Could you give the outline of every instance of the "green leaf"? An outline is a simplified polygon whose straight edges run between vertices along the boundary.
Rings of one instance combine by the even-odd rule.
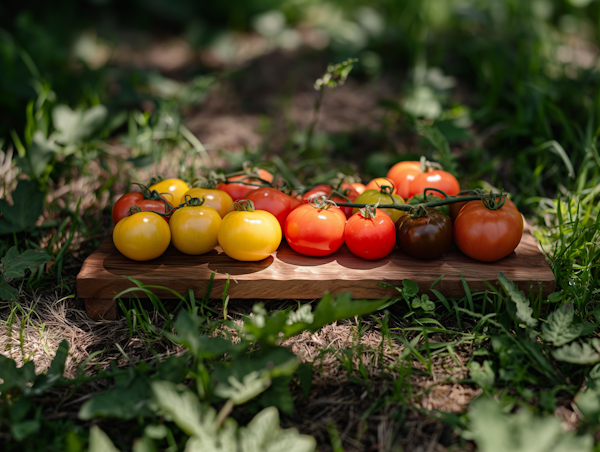
[[[596,379],[591,379],[586,382],[587,387],[585,391],[581,391],[576,395],[575,399],[577,406],[580,411],[588,421],[595,425],[600,424],[600,380]]]
[[[90,428],[89,447],[88,452],[120,452],[114,445],[108,436],[98,426],[94,425]]]
[[[229,375],[226,382],[219,381],[214,390],[216,395],[225,399],[229,399],[235,405],[239,405],[247,402],[265,391],[269,386],[271,382],[268,374],[257,371],[253,371],[244,375],[240,381],[233,375]]]
[[[493,388],[495,381],[495,374],[491,366],[491,361],[485,360],[482,365],[475,361],[471,362],[468,367],[470,368],[470,375],[471,379],[485,391],[489,391]]]
[[[19,295],[19,291],[11,286],[5,281],[4,276],[0,276],[0,298],[4,301],[17,301]]]
[[[26,269],[30,269],[46,263],[50,261],[50,256],[45,253],[39,253],[32,249],[28,249],[20,255],[17,255],[17,248],[14,246],[9,249],[4,257],[2,257],[1,262],[4,268],[3,275],[6,278],[16,278],[23,277]]]
[[[566,362],[577,364],[592,364],[600,362],[600,340],[594,338],[589,342],[585,342],[581,344],[577,343],[573,343],[569,345],[566,345],[552,352],[555,359]]]
[[[232,342],[219,337],[210,337],[206,335],[199,335],[200,326],[204,323],[206,319],[195,314],[184,310],[180,312],[174,324],[177,335],[173,335],[165,332],[165,336],[175,343],[182,345],[187,348],[196,356],[208,359],[218,358],[230,351],[235,347]]]
[[[80,110],[71,110],[67,105],[57,105],[52,112],[52,117],[53,123],[57,131],[57,142],[66,145],[76,145],[81,144],[91,139],[102,127],[106,122],[108,115],[108,111],[106,107],[102,105],[96,105],[84,111]]]
[[[530,306],[530,302],[524,295],[523,291],[520,291],[514,283],[510,281],[500,271],[498,279],[501,285],[507,293],[510,300],[516,305],[516,318],[530,327],[535,327],[537,324],[537,320],[532,316],[533,310]]]
[[[270,387],[264,392],[260,398],[260,402],[263,407],[275,406],[280,411],[288,414],[292,414],[294,410],[294,404],[292,395],[289,389],[289,384],[291,381],[291,376],[281,376],[273,379]]]
[[[246,427],[242,427],[239,432],[241,451],[246,452],[314,452],[316,449],[316,443],[315,439],[309,436],[299,434],[296,429],[288,429],[284,430],[280,429],[279,415],[277,409],[273,407],[269,407],[258,413]]]
[[[43,211],[44,193],[39,190],[35,182],[28,180],[20,180],[16,188],[12,193],[13,203],[12,207],[5,199],[0,199],[0,213],[2,213],[2,217],[0,217],[0,235],[9,234],[26,231],[34,227],[36,223]]]
[[[15,361],[0,354],[0,379],[2,379],[2,383],[0,385],[0,393],[4,394],[11,389],[15,388],[19,388],[23,389],[27,387],[30,382],[34,380],[35,376],[35,364],[31,361],[26,362],[22,367],[18,368]]]
[[[134,441],[133,446],[132,452],[157,452],[158,450],[153,440],[147,437],[142,437],[144,438],[139,438]]]
[[[582,330],[581,325],[573,325],[574,313],[573,303],[570,302],[560,307],[549,315],[547,323],[542,325],[543,336],[542,336],[545,341],[553,343],[556,346],[561,346],[570,342],[579,337]]]
[[[167,415],[174,422],[188,435],[202,438],[212,444],[213,448],[208,450],[216,450],[216,434],[214,423],[217,414],[213,408],[201,405],[197,396],[187,389],[179,390],[177,386],[172,383],[161,381],[156,381],[151,383],[152,391],[160,411]]]
[[[312,387],[313,371],[311,365],[304,363],[300,363],[296,371],[296,374],[300,383],[300,386],[302,390],[303,394],[305,398],[309,395]]]
[[[40,179],[45,173],[48,165],[56,153],[57,151],[56,146],[45,137],[42,131],[38,130],[33,135],[32,143],[29,147],[25,156],[18,158],[18,164],[29,175],[31,179]]]
[[[478,452],[592,452],[594,440],[591,435],[578,436],[571,432],[565,432],[561,427],[561,420],[554,416],[544,417],[536,417],[527,408],[521,408],[517,414],[505,414],[500,404],[490,398],[484,397],[476,400],[472,403],[469,410],[470,430],[463,433],[463,437],[475,441]]]
[[[68,342],[65,338],[60,344],[51,363],[50,367],[46,373],[38,375],[35,379],[34,383],[31,388],[26,389],[25,393],[35,395],[41,395],[48,389],[54,386],[62,377],[64,373],[66,360],[68,356],[69,346]]]
[[[16,441],[21,441],[31,436],[36,434],[39,430],[41,425],[39,420],[35,419],[36,420],[29,420],[16,423],[11,423],[10,429],[12,435]]]
[[[81,406],[78,417],[83,420],[88,420],[100,417],[109,418],[115,418],[127,420],[136,418],[140,416],[149,416],[152,414],[148,407],[152,396],[152,392],[148,379],[141,376],[137,376],[131,380],[129,384],[113,388],[96,395]]]
[[[414,282],[408,279],[404,279],[402,282],[403,288],[402,293],[408,297],[415,296],[419,293],[419,289],[418,285]]]

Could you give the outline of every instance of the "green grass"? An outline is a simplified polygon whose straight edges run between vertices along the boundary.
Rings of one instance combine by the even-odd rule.
[[[46,253],[48,263],[8,278],[9,259],[0,265],[0,315],[7,341],[0,371],[0,440],[6,450],[152,450],[177,451],[204,437],[220,442],[232,437],[241,445],[251,437],[262,447],[288,436],[298,450],[355,450],[412,450],[433,440],[450,450],[477,450],[485,452],[595,450],[599,449],[600,342],[599,338],[600,192],[600,102],[594,45],[599,45],[599,2],[540,0],[535,2],[433,1],[322,2],[256,1],[199,6],[196,2],[158,1],[121,12],[110,6],[55,4],[24,12],[0,5],[0,101],[0,150],[14,150],[11,166],[1,165],[0,257],[15,245],[19,254],[31,249]],[[471,292],[461,299],[421,295],[410,281],[404,281],[395,300],[357,303],[341,296],[302,307],[290,300],[268,306],[196,297],[190,292],[171,305],[151,294],[146,286],[120,294],[121,324],[82,326],[80,305],[73,301],[77,269],[111,227],[110,202],[133,181],[147,181],[161,168],[169,175],[192,179],[219,160],[238,170],[244,161],[269,166],[297,186],[330,180],[342,173],[364,177],[382,176],[392,163],[422,156],[445,165],[468,187],[505,188],[530,222],[556,276],[556,291],[546,299],[535,293],[524,296],[499,274],[501,289]],[[239,33],[257,32],[277,48],[299,23],[318,28],[330,42],[324,50],[295,50],[291,78],[260,89],[260,62],[279,74],[282,66],[269,54],[250,64],[208,68],[204,60],[173,73],[140,70],[109,63],[96,68],[84,59],[74,64],[69,48],[81,31],[93,25],[103,43],[118,44],[116,31],[132,27],[147,37],[158,23],[166,35],[182,37],[205,51]],[[322,115],[318,127],[301,128],[287,116],[298,80],[309,87],[328,61],[339,62],[358,56],[348,85],[320,92],[321,106],[370,83],[387,86],[391,94],[380,100],[378,127],[333,133]],[[236,154],[209,149],[183,123],[208,96],[222,89],[234,93],[244,114],[260,115],[263,144]],[[59,324],[50,312],[58,307],[70,309],[61,319],[98,336],[79,365],[66,361],[68,349],[75,360],[78,344],[47,340]],[[44,357],[57,353],[48,370],[36,376],[32,364],[40,362],[38,340]],[[266,97],[277,109],[255,106]],[[149,307],[142,304],[139,291],[149,294]],[[11,209],[10,203],[29,205],[28,210]],[[561,421],[569,424],[570,433],[558,428]],[[270,19],[279,29],[264,29]],[[274,435],[261,437],[265,427]]]

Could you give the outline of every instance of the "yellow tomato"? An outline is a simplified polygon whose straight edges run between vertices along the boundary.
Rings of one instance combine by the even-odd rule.
[[[174,247],[183,253],[191,255],[198,255],[207,253],[214,249],[217,244],[217,237],[220,225],[222,221],[218,212],[213,208],[205,205],[197,206],[187,205],[175,211],[171,217],[169,224],[171,232],[171,239]]]
[[[277,250],[282,238],[281,226],[275,216],[268,212],[259,210],[241,211],[236,210],[229,213],[224,217],[218,234],[218,241],[224,252],[231,258],[242,261],[258,261],[266,258]]]
[[[192,188],[183,195],[182,202],[184,202],[186,195],[190,195],[193,198],[204,198],[204,206],[211,207],[217,211],[222,219],[230,212],[233,201],[229,194],[221,190],[200,188]]]
[[[387,204],[393,204],[392,200],[389,195],[382,193],[378,190],[366,190],[353,201],[357,203],[374,204],[378,202],[382,205]],[[387,209],[380,209],[388,214],[395,223],[403,213],[403,211],[397,209],[389,208]],[[393,196],[394,200],[397,204],[405,204],[404,200],[398,195],[394,194]],[[353,214],[359,211],[359,208],[353,208]]]
[[[190,189],[187,183],[180,179],[173,178],[163,180],[154,184],[149,187],[150,190],[155,190],[159,193],[163,195],[169,202],[175,206],[177,206],[183,202],[183,197],[185,193]]]
[[[168,223],[160,216],[153,212],[146,212],[144,211],[122,218],[115,227],[113,233],[113,240],[116,247],[121,253],[130,259],[138,261],[145,261],[157,258],[163,254],[169,246],[171,235]]]

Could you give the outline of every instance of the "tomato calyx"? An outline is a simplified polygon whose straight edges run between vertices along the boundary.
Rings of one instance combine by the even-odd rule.
[[[203,205],[205,201],[205,197],[200,198],[196,197],[192,197],[191,195],[187,194],[186,194],[184,198],[184,202],[179,206],[178,207],[180,208],[185,206],[190,207],[198,207]]]
[[[489,195],[479,194],[480,199],[485,207],[489,210],[493,210],[492,211],[500,209],[505,205],[507,192],[502,192],[498,194],[495,194],[491,191]]]
[[[128,215],[131,216],[137,213],[138,213],[142,212],[141,208],[136,204],[136,205],[130,207],[128,211]]]
[[[428,161],[425,156],[421,156],[420,161],[421,167],[420,169],[422,173],[429,171],[429,169],[438,170],[443,170],[443,169],[442,165],[436,162]]]
[[[379,200],[376,204],[372,205],[367,205],[359,210],[361,216],[366,219],[375,219],[376,217],[376,211],[379,205]]]
[[[191,188],[215,189],[216,189],[219,184],[226,181],[222,180],[219,180],[215,173],[213,173],[207,177],[201,176],[196,177],[190,181]]]
[[[335,201],[329,199],[324,195],[316,196],[309,198],[308,204],[317,209],[322,210],[326,210],[333,206],[338,207]]]
[[[409,211],[409,215],[414,218],[421,218],[426,216],[430,213],[429,212],[425,204],[419,204],[417,205],[412,207]]]
[[[151,190],[146,186],[142,184],[138,183],[132,183],[135,185],[139,186],[144,197],[144,199],[153,200],[157,200],[164,201],[168,203],[162,195],[168,194],[170,193],[160,193],[156,190]]]
[[[242,211],[251,212],[255,211],[255,207],[253,201],[252,201],[248,199],[240,199],[242,200],[234,201],[231,208],[231,209],[235,209],[237,211]]]

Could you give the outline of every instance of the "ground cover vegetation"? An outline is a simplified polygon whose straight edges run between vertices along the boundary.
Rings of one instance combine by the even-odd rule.
[[[2,450],[61,451],[282,451],[575,451],[600,450],[599,222],[600,168],[600,75],[598,71],[600,4],[592,0],[481,1],[477,0],[311,1],[264,0],[205,2],[65,2],[0,4],[0,438]],[[348,293],[303,304],[293,300],[268,301],[212,300],[189,293],[173,295],[175,302],[158,299],[143,283],[119,295],[120,320],[91,322],[75,294],[75,277],[83,261],[112,230],[111,204],[134,183],[162,174],[192,180],[203,168],[240,170],[245,161],[277,171],[293,186],[307,186],[348,175],[370,181],[399,160],[417,160],[423,155],[456,175],[464,187],[506,189],[528,220],[556,276],[556,290],[548,297],[520,292],[503,274],[497,275],[501,287],[474,294],[466,284],[463,299],[449,299],[432,287],[435,298],[420,293],[414,282],[404,280],[394,300],[352,300]],[[337,63],[358,57],[346,84],[331,91],[322,76],[329,62]]]

